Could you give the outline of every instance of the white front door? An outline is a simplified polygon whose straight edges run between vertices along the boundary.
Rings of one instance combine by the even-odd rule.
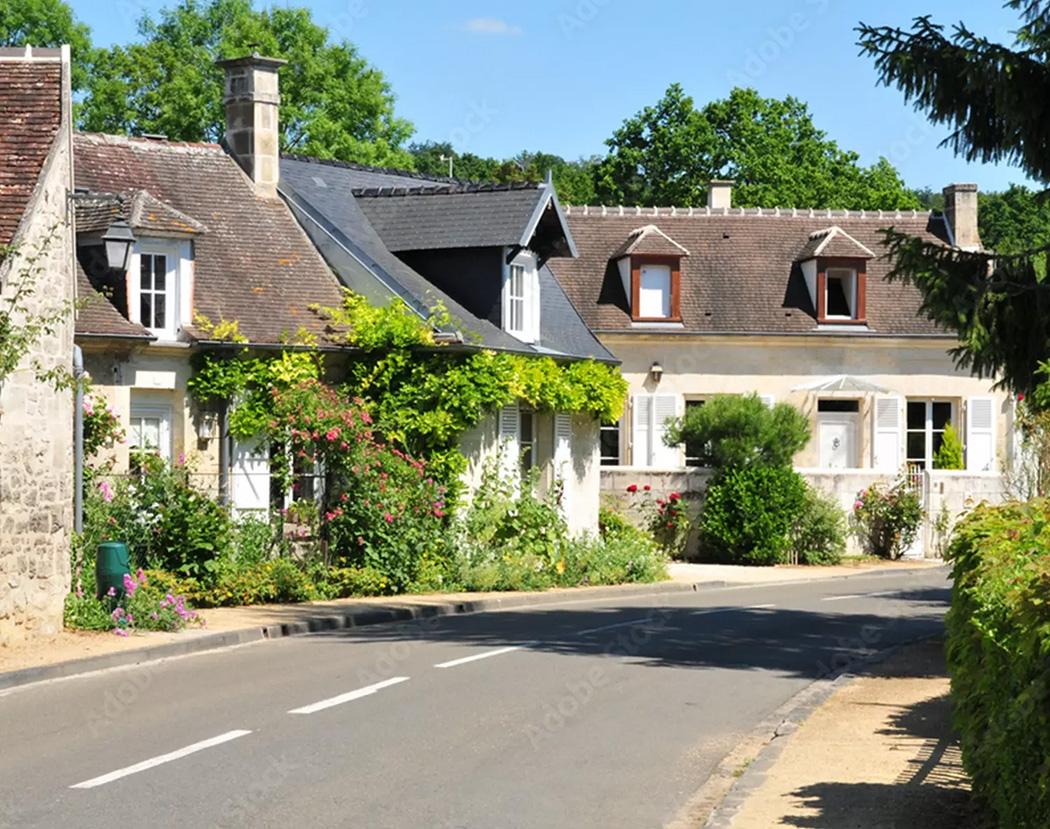
[[[820,456],[820,467],[825,468],[852,468],[856,466],[855,454],[856,442],[856,416],[847,414],[828,413],[819,415],[818,425]]]

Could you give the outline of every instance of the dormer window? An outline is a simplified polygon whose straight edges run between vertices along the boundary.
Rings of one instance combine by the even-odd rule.
[[[503,330],[524,342],[531,343],[540,340],[540,299],[537,258],[531,251],[521,251],[508,262],[504,257],[505,267],[502,302]]]
[[[811,233],[796,260],[801,270],[814,305],[818,324],[866,324],[866,269],[868,260],[875,257],[871,251],[839,227],[834,226]]]
[[[689,251],[672,239],[655,225],[648,225],[634,229],[613,256],[622,281],[632,320],[639,323],[680,322],[681,264],[683,258],[689,256]]]
[[[191,301],[192,243],[187,240],[152,239],[146,238],[136,243],[127,272],[129,319],[145,327],[160,340],[176,341],[181,328],[192,319]]]
[[[673,321],[680,320],[680,269],[679,260],[674,257],[662,257],[658,258],[631,256],[632,294],[632,318],[637,321]]]

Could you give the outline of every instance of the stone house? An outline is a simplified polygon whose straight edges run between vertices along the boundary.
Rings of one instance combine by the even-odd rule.
[[[604,345],[619,358],[632,395],[622,422],[602,427],[603,488],[612,495],[631,482],[660,482],[659,488],[702,489],[704,476],[700,449],[664,445],[666,422],[719,393],[756,393],[765,400],[791,403],[809,417],[813,431],[811,443],[796,457],[796,466],[849,506],[859,488],[907,470],[923,489],[931,515],[939,512],[942,500],[955,512],[968,500],[1001,496],[1003,466],[1012,463],[1014,451],[1014,401],[992,383],[955,367],[948,351],[957,341],[919,313],[921,298],[916,288],[884,280],[889,270],[879,229],[891,227],[939,244],[978,248],[976,186],[955,184],[945,189],[946,213],[732,208],[730,182],[714,181],[705,209],[573,207],[565,209],[579,256],[555,261],[554,270],[575,306]],[[936,472],[933,462],[949,422],[964,441],[966,469],[960,473]]]
[[[49,318],[53,321],[6,377],[0,377],[0,644],[54,633],[62,627],[63,603],[70,586],[70,539],[73,526],[73,398],[70,392],[40,378],[41,372],[69,375],[73,367],[73,304],[75,289],[72,227],[68,202],[73,189],[70,54],[68,49],[0,48],[0,196],[0,328],[7,313],[15,328],[29,319]],[[20,292],[25,301],[13,300]]]
[[[566,359],[615,360],[589,332],[545,264],[550,255],[572,255],[573,241],[551,185],[521,188],[477,187],[405,173],[278,154],[278,72],[283,62],[254,56],[225,62],[227,127],[225,146],[92,134],[75,135],[79,280],[95,300],[79,316],[76,333],[92,380],[127,426],[129,440],[115,458],[117,471],[127,469],[129,446],[151,446],[166,457],[189,456],[201,485],[228,499],[236,511],[261,511],[273,506],[268,448],[259,441],[236,441],[225,433],[223,413],[201,410],[186,391],[194,354],[245,347],[215,340],[202,318],[214,323],[235,321],[250,350],[278,350],[302,328],[316,337],[334,371],[354,353],[326,336],[325,322],[310,306],[338,307],[344,287],[382,304],[399,297],[424,320],[437,302],[447,307],[454,324],[436,334],[443,348],[501,350]],[[592,418],[534,412],[515,405],[492,415],[462,442],[471,465],[468,483],[475,485],[485,459],[500,452],[517,474],[519,457],[540,470],[543,486],[562,478],[574,530],[595,530],[598,511],[598,422]],[[135,239],[125,271],[110,271],[103,254],[103,235],[118,223],[129,228]],[[409,205],[426,208],[422,213],[400,212]]]

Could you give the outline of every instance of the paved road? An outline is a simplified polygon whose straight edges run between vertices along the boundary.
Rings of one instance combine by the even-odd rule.
[[[0,695],[0,827],[25,827],[439,827],[446,829],[509,827],[657,827],[674,817],[728,751],[755,725],[815,678],[877,649],[939,631],[949,595],[944,570],[820,582],[569,603],[299,637],[21,688]]]

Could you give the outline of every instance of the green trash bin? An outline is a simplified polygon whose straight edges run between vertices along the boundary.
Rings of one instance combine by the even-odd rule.
[[[100,599],[106,595],[110,588],[114,588],[117,598],[124,594],[124,576],[130,574],[129,552],[126,543],[118,541],[106,541],[99,545],[96,561],[96,573],[97,595]]]

